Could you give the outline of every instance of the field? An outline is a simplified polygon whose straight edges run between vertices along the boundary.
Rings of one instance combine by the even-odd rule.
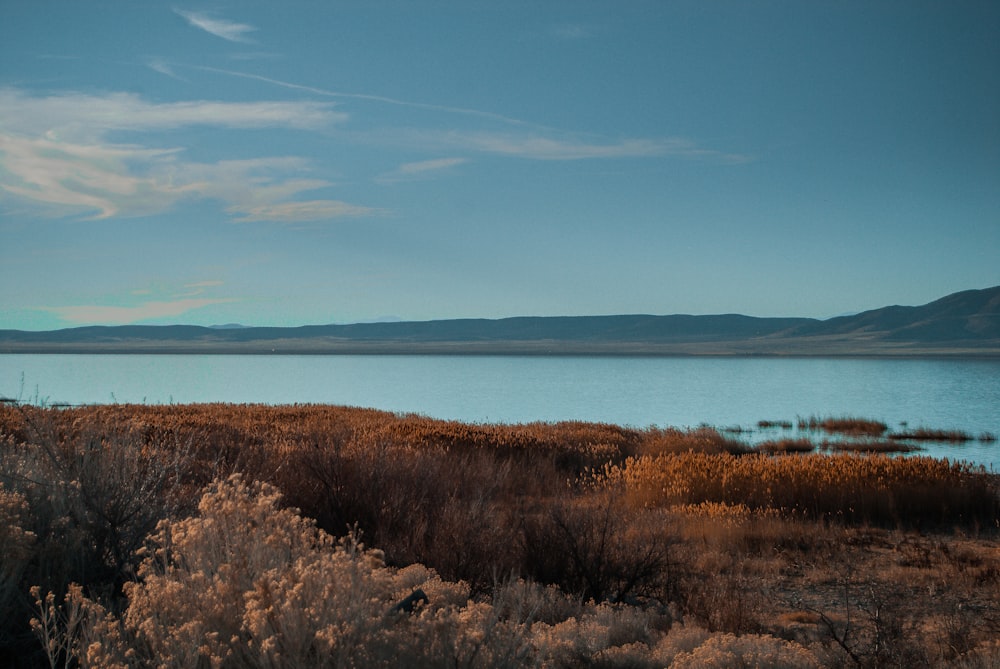
[[[583,667],[1000,667],[1000,485],[997,475],[967,465],[912,455],[897,458],[875,452],[892,448],[883,424],[860,419],[813,418],[818,427],[850,436],[847,448],[814,450],[801,441],[774,441],[755,448],[711,428],[642,430],[590,423],[474,425],[348,407],[203,405],[48,408],[5,405],[0,414],[0,666],[171,667]]]

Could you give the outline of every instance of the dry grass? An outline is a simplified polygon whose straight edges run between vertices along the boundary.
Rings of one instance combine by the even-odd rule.
[[[607,466],[600,479],[609,486],[622,489],[637,507],[660,507],[707,502],[745,505],[753,509],[775,509],[804,514],[811,518],[888,526],[995,526],[1000,513],[993,478],[974,466],[922,457],[895,458],[879,455],[791,455],[781,456],[690,453],[669,456],[630,458],[622,465]]]
[[[824,441],[821,446],[824,450],[836,452],[869,453],[882,453],[886,454],[899,453],[910,453],[923,450],[919,447],[892,440],[865,440],[853,441]]]
[[[531,666],[685,666],[727,656],[794,666],[986,666],[1000,655],[988,642],[1000,635],[1000,505],[996,477],[972,467],[925,458],[804,453],[764,455],[709,428],[641,430],[580,422],[516,425],[471,425],[364,409],[320,406],[113,406],[57,409],[0,405],[0,608],[0,666],[49,666],[27,623],[34,608],[29,588],[36,585],[55,640],[65,642],[67,615],[76,616],[85,641],[177,652],[180,637],[127,621],[149,620],[128,611],[174,611],[177,626],[217,615],[205,628],[225,629],[238,643],[208,637],[184,646],[188,665],[222,656],[221,666],[236,666],[254,656],[284,666],[243,635],[288,644],[275,623],[312,633],[339,611],[317,608],[315,618],[302,618],[314,603],[296,599],[296,582],[334,602],[368,582],[379,612],[410,588],[423,587],[438,618],[412,622],[406,647],[414,658],[464,657],[470,666]],[[191,599],[165,606],[166,598],[180,596],[181,572],[155,567],[138,548],[168,542],[164,522],[189,556],[173,565],[194,567],[192,560],[242,560],[269,546],[267,537],[310,535],[304,543],[277,542],[302,559],[270,564],[269,593],[249,581],[226,579],[237,590],[204,603],[208,585],[190,590]],[[339,551],[325,537],[343,536],[349,530],[380,550],[365,572],[322,571],[316,552]],[[398,654],[401,641],[368,612],[351,622],[382,658]],[[207,532],[209,522],[255,517],[248,528],[233,520],[227,538]],[[238,473],[244,499],[218,487]],[[266,602],[284,617],[258,617]],[[205,489],[213,496],[200,510],[195,506]],[[433,666],[437,659],[415,660],[408,666]],[[475,639],[492,639],[473,654]],[[298,648],[318,666],[307,644]],[[149,666],[135,659],[121,666]],[[239,611],[221,605],[241,601]]]
[[[758,443],[755,448],[758,452],[770,454],[787,453],[807,453],[815,450],[816,446],[811,440],[804,438],[797,438],[795,439],[790,439],[768,440]]]
[[[845,434],[856,436],[879,436],[885,433],[889,427],[883,422],[871,419],[852,417],[828,417],[824,418],[813,416],[798,420],[799,429],[823,430],[827,432]]]
[[[975,440],[974,436],[966,432],[957,430],[946,430],[926,428],[918,428],[918,429],[896,433],[889,435],[889,439],[900,440],[923,441],[958,442],[965,442]]]

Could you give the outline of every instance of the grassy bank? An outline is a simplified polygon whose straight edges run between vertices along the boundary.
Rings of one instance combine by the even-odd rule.
[[[217,661],[225,666],[389,666],[406,656],[408,666],[706,666],[727,653],[770,666],[985,666],[1000,661],[1000,648],[989,644],[1000,635],[1000,502],[997,477],[970,466],[925,458],[812,452],[802,444],[753,449],[714,430],[636,429],[589,423],[473,425],[345,407],[208,405],[114,406],[61,409],[0,407],[0,574],[0,665],[49,666],[39,638],[51,640],[49,656],[76,652],[87,666],[155,666],[166,656],[182,667]],[[844,418],[825,428],[872,437],[881,426]]]

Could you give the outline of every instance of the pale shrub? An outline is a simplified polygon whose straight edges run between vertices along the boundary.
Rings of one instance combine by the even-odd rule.
[[[44,591],[67,592],[70,582],[84,584],[88,593],[111,599],[134,573],[139,563],[136,553],[161,518],[193,505],[179,496],[178,482],[183,478],[188,461],[181,445],[173,450],[145,443],[140,436],[124,426],[110,426],[72,418],[72,414],[17,406],[0,416],[0,479],[27,504],[19,512],[21,528],[34,534],[32,555],[19,585],[23,605],[29,585],[39,585]],[[0,628],[15,628],[13,616],[6,621],[0,615]],[[27,620],[27,605],[15,616],[18,622]],[[12,415],[21,425],[20,429],[11,427]]]
[[[33,533],[23,528],[22,523],[28,512],[28,505],[23,495],[15,491],[8,491],[0,481],[0,598],[9,587],[17,582],[25,563],[30,556],[35,537]]]
[[[274,580],[271,570],[290,571],[313,550],[332,547],[332,539],[290,509],[279,509],[280,493],[262,483],[247,485],[238,476],[213,484],[198,504],[199,516],[179,521],[161,521],[152,537],[153,549],[139,566],[140,581],[124,585],[129,604],[124,620],[126,627],[167,666],[194,666],[202,656],[215,663],[240,658],[245,640],[242,636],[244,617],[258,581]]]
[[[28,514],[28,506],[24,496],[14,491],[8,491],[0,481],[0,619],[10,620],[14,618],[20,580],[32,555],[36,537],[33,532],[24,529],[23,525]],[[0,625],[0,641],[7,631],[5,626]]]
[[[692,652],[707,640],[711,635],[707,630],[696,625],[679,623],[672,626],[666,635],[662,636],[650,650],[651,659],[660,667],[670,666],[678,655]]]
[[[199,503],[196,517],[159,523],[138,571],[139,580],[124,585],[129,604],[120,621],[84,597],[78,587],[72,588],[62,608],[55,607],[53,594],[38,602],[42,618],[33,625],[54,662],[63,654],[75,657],[82,667],[116,668],[135,666],[161,669],[189,667],[383,667],[406,666],[506,667],[531,666],[534,649],[528,642],[526,625],[512,617],[501,617],[490,603],[470,601],[467,584],[443,582],[433,571],[418,565],[401,570],[386,568],[381,551],[366,549],[354,535],[336,541],[294,510],[280,507],[280,493],[264,483],[249,484],[237,476],[213,483]],[[429,600],[411,613],[396,610],[395,604],[419,587]]]
[[[648,642],[660,635],[649,628],[650,617],[644,612],[634,608],[602,604],[587,607],[578,615],[554,624],[536,623],[532,627],[534,643],[545,660],[545,666],[554,667],[586,666],[598,662],[610,666],[618,666],[624,658],[629,660],[621,666],[626,666],[639,654],[649,655]]]
[[[37,586],[31,588],[31,594],[35,599],[39,617],[30,619],[31,627],[41,642],[50,667],[62,665],[67,668],[73,665],[72,660],[76,657],[81,667],[99,667],[103,669],[127,669],[135,655],[134,650],[126,649],[122,639],[120,622],[99,604],[85,597],[80,585],[70,584],[62,607],[55,606],[55,595],[51,592],[42,600]]]
[[[85,597],[78,586],[71,587],[61,608],[53,595],[38,599],[39,617],[32,624],[54,666],[74,658],[83,669],[258,667],[264,669],[344,667],[641,667],[819,667],[817,659],[801,646],[769,637],[720,635],[711,638],[705,630],[676,623],[666,635],[651,625],[657,617],[637,608],[608,604],[574,605],[553,589],[513,579],[496,585],[493,601],[472,601],[467,583],[443,581],[434,571],[418,564],[397,570],[386,566],[381,552],[363,547],[355,533],[337,541],[293,509],[280,507],[280,494],[270,486],[233,477],[213,483],[199,503],[197,516],[159,523],[138,570],[139,580],[126,584],[127,607],[120,619]],[[427,597],[410,611],[400,611],[396,605],[419,588]],[[552,616],[551,622],[537,621],[538,614]],[[576,613],[559,620],[558,610]]]
[[[807,649],[793,642],[786,641],[767,635],[750,635],[738,636],[731,634],[719,634],[711,637],[691,652],[682,652],[675,656],[671,669],[741,669],[749,667],[758,667],[772,669],[818,669],[821,665],[815,656]]]
[[[444,583],[434,572],[419,565],[399,571],[386,568],[381,551],[367,550],[352,536],[336,542],[293,509],[279,508],[280,493],[263,483],[247,484],[237,477],[215,484],[201,500],[198,517],[174,523],[163,522],[154,537],[156,548],[140,568],[141,582],[128,585],[129,607],[124,622],[157,658],[177,658],[173,666],[189,666],[205,657],[215,666],[227,664],[264,667],[393,666],[403,656],[410,667],[450,658],[457,666],[503,666],[506,658],[520,657],[524,644],[511,624],[498,620],[491,605],[469,603],[467,586]],[[429,603],[411,615],[394,611],[394,605],[419,586],[428,596]]]

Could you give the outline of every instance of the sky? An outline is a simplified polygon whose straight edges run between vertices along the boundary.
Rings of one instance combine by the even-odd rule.
[[[1000,284],[1000,1],[767,0],[322,1],[316,0],[0,0],[0,329],[44,330],[98,324],[229,324],[288,326],[398,319],[497,318],[522,315],[689,314],[830,317],[893,304],[919,305],[960,290]]]

